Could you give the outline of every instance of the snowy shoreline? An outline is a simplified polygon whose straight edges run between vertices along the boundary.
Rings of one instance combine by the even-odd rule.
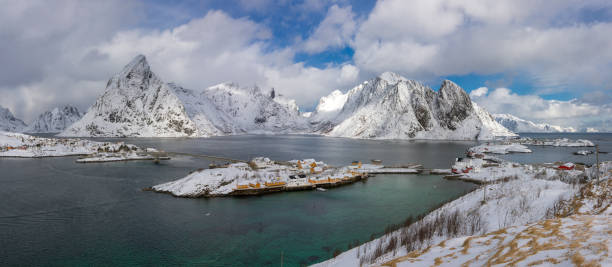
[[[460,264],[444,244],[460,244],[481,235],[509,229],[515,234],[543,223],[542,219],[555,218],[570,222],[575,219],[563,219],[569,214],[587,214],[598,207],[608,207],[612,201],[610,194],[612,190],[612,162],[602,162],[599,167],[602,182],[597,184],[594,180],[596,168],[569,163],[541,164],[520,164],[506,161],[494,162],[486,160],[486,156],[474,152],[485,152],[481,149],[470,149],[467,154],[472,153],[469,158],[457,161],[453,167],[453,171],[460,170],[460,174],[444,177],[482,184],[476,190],[447,203],[415,221],[409,219],[396,230],[344,252],[333,258],[312,266],[378,266],[382,264],[397,266],[422,266],[439,265],[456,266]],[[467,262],[477,260],[481,250],[473,250],[459,258]],[[612,221],[612,208],[608,208],[606,215],[597,219],[608,223]],[[606,193],[584,193],[583,191],[597,186]],[[605,258],[605,254],[590,253],[599,257],[599,262],[610,262],[610,257]],[[576,202],[584,203],[581,208],[572,208]],[[483,249],[496,249],[496,247],[479,245]],[[610,241],[609,232],[595,231],[599,234],[607,234]],[[499,153],[507,153],[504,147],[500,147]],[[547,258],[538,254],[537,259],[541,260]],[[595,195],[598,199],[588,199],[585,195],[591,197]],[[499,246],[509,244],[500,242]]]
[[[104,162],[134,160],[148,160],[167,159],[162,155],[160,158],[159,151],[149,148],[145,149],[129,144],[122,142],[100,142],[83,139],[67,138],[50,138],[38,137],[16,133],[0,132],[0,158],[4,157],[9,158],[37,158],[58,157],[77,156],[81,157],[75,162]]]

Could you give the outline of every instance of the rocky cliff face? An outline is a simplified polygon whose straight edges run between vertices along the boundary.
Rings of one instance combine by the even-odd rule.
[[[384,73],[378,77],[365,82],[346,93],[346,100],[341,107],[335,104],[335,114],[329,117],[329,113],[322,115],[318,108],[311,117],[311,123],[317,132],[332,136],[359,138],[398,139],[453,139],[458,140],[491,139],[497,136],[508,136],[515,135],[496,122],[487,112],[474,105],[465,91],[451,81],[444,81],[438,92],[418,82],[406,79],[394,73]],[[337,93],[326,97],[324,104],[330,99],[342,99]]]
[[[0,131],[15,132],[20,132],[24,130],[27,126],[23,121],[17,118],[12,114],[10,110],[1,106],[0,107]]]
[[[47,111],[39,115],[24,131],[28,133],[57,133],[61,132],[74,123],[80,119],[82,115],[76,107],[69,106],[57,107],[49,111]]]
[[[151,70],[144,56],[139,55],[130,62],[123,70],[108,81],[104,94],[97,99],[95,103],[82,118],[59,135],[64,136],[125,136],[158,137],[205,136],[197,130],[195,123],[188,116],[181,102],[168,85],[158,78]]]

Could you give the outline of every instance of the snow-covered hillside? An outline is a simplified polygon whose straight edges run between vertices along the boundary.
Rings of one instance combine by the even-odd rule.
[[[0,131],[15,132],[20,132],[28,126],[20,119],[14,117],[14,116],[9,109],[0,106]]]
[[[438,93],[419,82],[407,79],[395,73],[386,72],[374,79],[365,82],[353,88],[345,94],[337,91],[321,99],[319,105],[310,120],[316,132],[332,136],[356,138],[401,139],[452,139],[457,140],[492,139],[498,136],[514,136],[514,134],[496,122],[488,112],[472,103],[467,93],[457,85],[447,80],[443,82]]]
[[[493,114],[494,119],[499,123],[508,129],[514,132],[577,132],[573,127],[563,127],[555,125],[551,125],[546,123],[536,123],[519,118],[510,114]]]
[[[144,56],[140,55],[132,60],[123,70],[108,81],[104,94],[98,98],[94,104],[81,119],[62,132],[59,136],[125,136],[158,137],[207,136],[197,129],[195,124],[188,116],[182,103],[170,87],[153,73]]]
[[[129,136],[152,137],[179,137],[183,136],[202,137],[232,134],[259,133],[309,133],[309,125],[306,118],[300,115],[299,109],[295,101],[278,94],[273,90],[266,92],[257,87],[247,88],[231,83],[224,83],[199,91],[187,89],[173,83],[166,84],[153,73],[144,56],[139,55],[128,64],[121,72],[110,79],[104,93],[80,120],[62,132],[59,136]]]
[[[308,131],[307,119],[300,115],[299,109],[295,101],[279,95],[273,90],[266,92],[257,87],[241,87],[237,84],[231,83],[223,83],[205,89],[199,92],[183,88],[174,84],[169,84],[183,103],[190,118],[196,122],[198,129],[204,132],[209,132],[213,135],[257,133],[299,133]]]
[[[68,105],[60,108],[57,107],[52,110],[44,112],[37,117],[23,132],[32,133],[57,133],[61,132],[74,123],[80,119],[82,115],[77,108],[73,106]]]

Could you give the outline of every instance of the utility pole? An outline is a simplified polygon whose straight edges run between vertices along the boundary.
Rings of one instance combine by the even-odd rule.
[[[281,251],[281,267],[283,267],[283,251]]]
[[[486,177],[484,180],[484,184],[483,197],[482,204],[486,203],[486,198],[487,184]]]
[[[597,179],[598,184],[599,182],[599,175],[600,177],[599,168],[599,152],[598,145],[595,145],[596,161],[596,169],[597,175],[596,173]]]

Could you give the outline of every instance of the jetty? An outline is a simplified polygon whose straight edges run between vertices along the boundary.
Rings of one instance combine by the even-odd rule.
[[[369,177],[367,173],[360,173],[352,176],[346,176],[342,178],[330,178],[318,180],[314,180],[310,178],[303,178],[292,180],[288,182],[280,182],[276,184],[266,184],[262,185],[260,184],[238,185],[236,187],[229,195],[234,196],[247,196],[260,195],[288,191],[300,191],[322,189],[332,188],[350,184],[366,179]]]

